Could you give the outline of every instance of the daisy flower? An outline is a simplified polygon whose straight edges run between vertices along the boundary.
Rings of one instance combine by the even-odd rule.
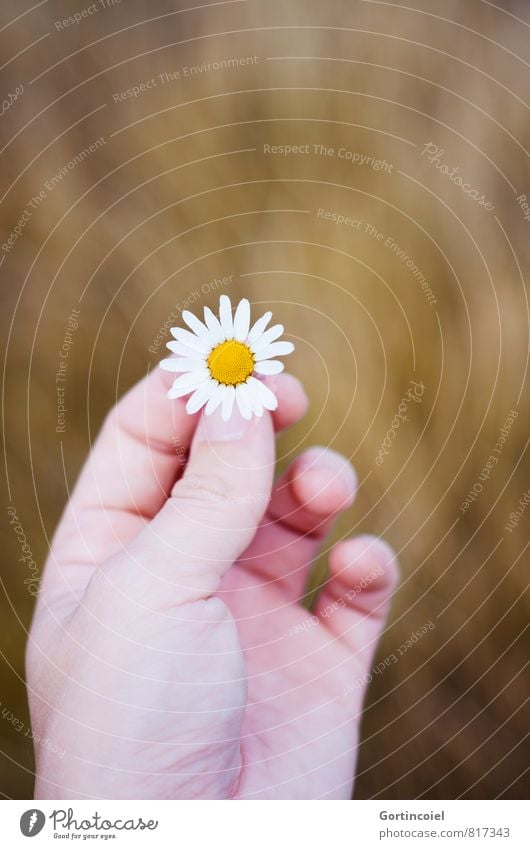
[[[233,314],[230,298],[223,294],[220,298],[219,318],[208,307],[204,307],[204,322],[188,311],[182,311],[182,317],[189,329],[171,328],[175,341],[168,342],[167,347],[178,356],[160,361],[160,366],[167,371],[182,373],[175,380],[167,398],[171,399],[190,395],[185,409],[191,415],[204,408],[207,416],[221,406],[222,418],[227,421],[236,405],[244,418],[249,419],[254,415],[262,417],[264,409],[275,410],[278,403],[275,395],[260,378],[267,375],[275,375],[284,370],[284,364],[275,358],[289,354],[295,349],[291,342],[277,341],[285,329],[280,323],[267,329],[273,313],[267,312],[251,326],[250,321],[250,302],[242,298]]]

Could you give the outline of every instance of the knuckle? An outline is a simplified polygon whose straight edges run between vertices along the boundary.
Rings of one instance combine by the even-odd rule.
[[[188,502],[202,504],[206,502],[216,504],[225,504],[230,503],[234,498],[226,481],[220,477],[215,475],[205,475],[193,473],[188,473],[179,481],[175,485],[172,492],[172,498],[179,499]]]
[[[189,472],[176,483],[171,494],[171,501],[175,509],[184,516],[191,512],[196,516],[202,516],[202,521],[208,522],[211,527],[230,529],[256,526],[265,512],[269,498],[259,493],[242,492],[232,486],[221,475]]]

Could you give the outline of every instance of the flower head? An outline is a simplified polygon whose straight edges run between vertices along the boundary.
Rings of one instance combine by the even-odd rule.
[[[275,357],[291,354],[295,345],[286,341],[277,341],[285,329],[279,324],[267,329],[273,313],[267,312],[250,327],[250,305],[247,299],[240,300],[234,314],[229,296],[221,295],[218,318],[208,307],[204,307],[204,322],[188,311],[182,311],[182,317],[189,329],[171,328],[175,341],[168,342],[167,347],[178,356],[160,361],[160,366],[167,371],[182,373],[175,381],[167,397],[174,398],[190,395],[186,407],[188,413],[192,414],[204,408],[207,416],[221,406],[223,419],[228,421],[236,404],[243,418],[250,419],[253,415],[262,416],[264,409],[273,410],[278,406],[274,393],[262,382],[261,377],[280,373],[285,366]]]

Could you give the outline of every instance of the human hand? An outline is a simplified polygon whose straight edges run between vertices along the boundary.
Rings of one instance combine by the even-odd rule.
[[[226,424],[217,413],[208,418],[186,415],[184,402],[165,400],[172,376],[157,370],[125,395],[107,419],[60,522],[45,570],[27,651],[28,690],[36,750],[36,798],[350,798],[365,685],[360,683],[370,668],[397,576],[392,550],[372,536],[341,541],[330,553],[330,575],[312,615],[300,605],[310,568],[335,518],[354,501],[355,475],[344,458],[321,447],[304,452],[273,487],[275,431],[295,423],[305,412],[306,400],[299,382],[285,374],[271,380],[280,403],[276,412],[248,422],[236,415]]]

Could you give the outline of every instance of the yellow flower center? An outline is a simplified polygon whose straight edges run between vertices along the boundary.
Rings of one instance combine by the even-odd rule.
[[[234,386],[245,382],[253,372],[255,363],[254,357],[248,346],[237,340],[232,339],[223,342],[213,349],[208,358],[207,362],[212,377],[222,384]]]

